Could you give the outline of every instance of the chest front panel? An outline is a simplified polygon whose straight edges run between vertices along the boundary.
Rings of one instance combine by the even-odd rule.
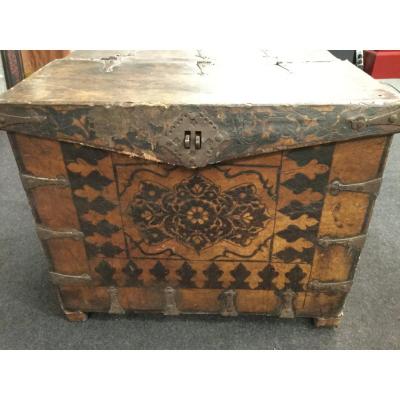
[[[92,278],[99,285],[154,287],[165,285],[190,289],[208,289],[283,290],[289,288],[299,291],[307,281],[310,271],[332,154],[333,146],[322,146],[309,151],[302,150],[263,156],[195,171],[132,159],[95,150],[88,151],[75,145],[63,144],[62,149],[87,251]]]
[[[38,185],[28,189],[45,246],[53,262],[53,278],[59,286],[65,306],[70,310],[122,312],[126,310],[145,310],[183,312],[252,312],[288,316],[299,315],[322,316],[338,314],[347,290],[332,288],[332,283],[348,282],[351,278],[359,251],[349,250],[349,245],[331,240],[364,235],[373,197],[370,193],[352,189],[333,193],[332,183],[350,184],[373,180],[379,177],[387,143],[386,137],[312,147],[242,159],[194,170],[152,162],[78,145],[16,135],[15,146],[20,157],[20,166],[25,176],[55,179],[65,184]],[[352,155],[354,151],[365,151],[369,157],[356,160]]]

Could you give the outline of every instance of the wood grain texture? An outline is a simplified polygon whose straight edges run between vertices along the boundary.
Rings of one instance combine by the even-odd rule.
[[[37,224],[53,230],[81,230],[70,187],[46,186],[41,186],[28,191],[29,198],[35,214]],[[68,178],[60,145],[56,142],[15,134],[15,142],[19,156],[19,166],[22,173],[35,177],[53,178],[60,177]],[[67,274],[78,274],[87,272],[88,268],[85,248],[82,241],[64,238],[46,240],[43,244],[49,255],[52,262],[52,269],[57,272]]]
[[[301,104],[314,105],[371,103],[397,101],[398,97],[395,91],[375,80],[350,63],[344,62],[331,56],[327,59],[327,52],[322,51],[320,55],[324,60],[304,58],[291,59],[287,56],[280,56],[280,66],[274,55],[261,50],[244,51],[240,54],[226,51],[137,51],[111,52],[94,51],[89,54],[74,52],[68,57],[54,62],[27,81],[7,97],[12,101],[24,99],[33,103],[80,104],[136,104],[157,105],[199,104],[242,105]],[[42,56],[35,51],[25,53],[30,59],[26,67],[40,65]],[[54,54],[57,58],[64,53],[60,51]]]
[[[358,140],[346,143],[336,144],[330,171],[329,183],[338,179],[345,183],[359,183],[382,177],[383,170],[391,137]],[[375,195],[355,192],[347,192],[334,195],[329,193],[326,195],[319,228],[319,237],[338,238],[349,238],[367,233],[368,225],[375,199]],[[343,282],[353,279],[361,249],[353,249],[345,245],[333,243],[326,248],[317,245],[313,262],[313,266],[310,276],[310,281],[316,280],[320,282]],[[320,307],[322,317],[328,315],[334,317],[339,313],[343,307],[345,299],[345,294],[340,293],[336,294],[307,294],[304,311],[310,314]]]

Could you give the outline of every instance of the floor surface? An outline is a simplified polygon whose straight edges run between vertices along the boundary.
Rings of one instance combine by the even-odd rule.
[[[0,140],[0,349],[400,349],[400,134],[393,142],[380,194],[376,203],[367,241],[361,256],[355,282],[345,307],[345,314],[341,327],[334,330],[314,328],[309,319],[285,320],[262,317],[242,317],[226,319],[222,317],[198,317],[126,316],[92,315],[86,323],[71,323],[65,320],[60,310],[47,273],[48,265],[36,235],[30,210],[18,176],[17,168],[6,135],[1,132]]]

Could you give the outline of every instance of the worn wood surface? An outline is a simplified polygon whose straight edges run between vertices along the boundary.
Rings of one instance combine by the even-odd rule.
[[[139,51],[114,53],[108,52],[77,52],[66,58],[53,62],[0,97],[0,128],[21,133],[64,141],[80,143],[145,159],[194,168],[238,158],[288,149],[393,133],[400,131],[400,95],[393,89],[374,80],[349,63],[341,61],[325,53],[289,58],[260,51],[237,56],[230,53],[164,52]],[[191,139],[186,149],[184,142],[187,132]],[[194,139],[198,132],[200,139],[197,147]]]
[[[395,91],[373,79],[350,63],[342,61],[325,52],[312,56],[306,55],[296,57],[276,54],[263,50],[250,50],[237,53],[222,51],[192,50],[194,51],[153,51],[75,52],[67,58],[54,61],[30,79],[19,85],[6,96],[7,101],[20,103],[29,102],[37,104],[67,104],[86,105],[90,104],[163,105],[209,104],[222,105],[249,105],[304,104],[313,105],[358,104],[362,103],[381,104],[399,101]]]

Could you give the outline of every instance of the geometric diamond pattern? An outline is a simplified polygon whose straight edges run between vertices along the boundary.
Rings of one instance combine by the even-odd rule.
[[[122,222],[119,210],[117,193],[110,154],[98,149],[90,149],[77,145],[62,143],[62,149],[75,204],[77,209],[82,231],[85,236],[85,243],[88,256],[121,257],[126,256],[124,235],[122,229]]]

